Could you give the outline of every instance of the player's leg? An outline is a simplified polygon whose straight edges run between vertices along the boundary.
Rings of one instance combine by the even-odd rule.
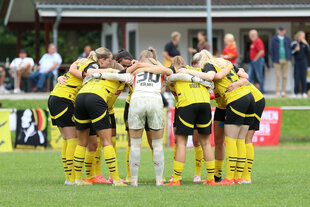
[[[78,185],[84,185],[87,183],[82,180],[82,173],[84,161],[85,160],[86,148],[88,144],[89,131],[89,127],[88,129],[81,130],[77,130],[78,143],[77,144],[74,154],[74,161],[75,179],[75,183]]]
[[[95,178],[94,173],[93,162],[95,159],[95,155],[97,148],[97,140],[96,133],[94,133],[94,134],[90,132],[89,141],[88,140],[87,150],[85,156],[85,165],[86,179],[83,181],[90,183],[100,183],[100,181]]]
[[[225,113],[225,109],[222,109],[216,108],[214,116],[214,132],[215,152],[215,174],[214,179],[215,177],[215,182],[220,182],[222,179],[222,172],[224,164],[225,156],[225,147],[224,142],[225,138],[224,129]]]
[[[137,186],[138,184],[138,175],[140,160],[141,147],[142,141],[143,129],[145,125],[147,103],[144,97],[136,97],[131,99],[131,102],[129,107],[128,120],[129,129],[131,146],[130,149],[129,160],[129,164],[131,176],[131,185],[133,186]]]
[[[215,169],[215,163],[214,156],[210,141],[210,135],[200,134],[199,135],[199,139],[203,150],[203,154],[206,167],[207,175],[207,179],[205,183],[206,184],[211,185],[215,185],[214,177]]]
[[[150,97],[150,103],[147,109],[147,116],[146,121],[147,119],[148,126],[150,129],[152,141],[153,157],[153,161],[155,169],[156,181],[156,185],[158,186],[163,185],[163,181],[164,161],[163,140],[163,135],[165,123],[164,115],[164,111],[162,99],[161,97]]]
[[[124,117],[125,128],[127,132],[127,139],[128,143],[126,151],[126,170],[127,172],[126,179],[124,179],[128,182],[131,182],[131,176],[129,164],[130,146],[131,148],[130,141],[130,134],[128,124],[128,118],[129,108],[129,104],[130,103],[126,102],[125,109],[124,108],[124,113],[123,117]]]
[[[196,118],[195,109],[195,104],[194,104],[184,107],[179,107],[178,109],[178,113],[176,123],[176,138],[177,142],[176,149],[176,153],[173,168],[174,169],[173,174],[173,181],[166,185],[180,185],[181,174],[182,174],[184,168],[186,156],[186,149],[187,139],[188,135],[192,135],[193,134],[194,126]]]
[[[158,129],[160,130],[150,130],[152,139],[153,157],[153,161],[155,169],[156,181],[156,185],[158,186],[163,184],[162,178],[163,180],[164,164],[164,160],[163,141],[163,129]]]
[[[236,184],[241,184],[242,180],[241,178],[244,170],[244,168],[246,161],[246,151],[245,138],[248,131],[249,127],[248,125],[242,125],[239,133],[236,145],[237,147],[237,162],[236,166],[234,179]]]
[[[203,158],[205,162],[207,173],[207,179],[205,183],[206,184],[211,185],[215,185],[214,176],[215,169],[215,165],[214,156],[210,141],[210,137],[211,131],[212,121],[211,108],[209,103],[199,103],[201,104],[197,104],[196,119],[195,125],[197,129],[198,133],[199,141],[203,151]]]
[[[72,119],[74,112],[74,106],[71,100],[54,96],[50,96],[48,100],[48,107],[50,112],[53,125],[57,125],[62,135],[63,139],[62,156],[62,160],[66,174],[66,180],[65,184],[74,184],[75,180],[74,172],[73,159],[74,152],[77,144],[77,136],[75,126],[75,124]]]
[[[265,106],[265,99],[263,98],[255,103],[254,107],[254,111],[255,111],[253,123],[251,124],[247,133],[245,141],[246,149],[246,162],[243,174],[242,175],[242,179],[243,179],[242,183],[249,184],[252,182],[251,177],[252,168],[254,160],[254,149],[252,141],[255,131],[258,131],[260,126],[260,119],[264,110]]]
[[[199,141],[198,131],[196,130],[194,130],[193,137],[193,142],[195,157],[195,169],[194,178],[193,182],[200,182],[201,180],[201,173],[203,165],[203,151]]]
[[[130,129],[130,136],[131,136],[130,140],[131,144],[129,158],[129,164],[131,176],[131,185],[133,186],[137,186],[138,184],[138,174],[140,162],[141,151],[142,137],[143,133],[143,129]]]

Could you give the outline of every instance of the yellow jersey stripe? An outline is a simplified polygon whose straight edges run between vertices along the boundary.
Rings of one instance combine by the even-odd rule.
[[[65,114],[68,109],[68,107],[66,107],[63,111],[58,114],[54,116],[51,115],[52,120],[53,119],[56,119],[60,117],[64,114]]]
[[[83,123],[81,124],[85,123],[89,123],[92,121],[90,120],[82,120],[78,119],[75,117],[74,116],[74,120],[78,122],[79,123]]]
[[[208,122],[210,123],[204,124],[197,124],[195,125],[199,128],[203,128],[207,127],[212,123],[212,119]]]
[[[194,128],[194,125],[186,122],[187,121],[185,121],[179,116],[178,116],[181,122],[186,126],[190,128]]]
[[[254,117],[254,113],[252,114],[245,114],[236,110],[231,106],[230,105],[231,110],[236,114],[242,117]]]
[[[100,116],[92,120],[92,123],[98,122],[99,121],[106,116],[107,110],[105,110],[105,112]]]
[[[258,120],[260,121],[262,119],[256,114],[254,114],[254,117]]]

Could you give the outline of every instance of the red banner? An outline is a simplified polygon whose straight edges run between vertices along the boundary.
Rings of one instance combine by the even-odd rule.
[[[266,107],[261,118],[260,125],[260,130],[255,133],[253,139],[253,144],[256,145],[278,145],[280,138],[281,129],[282,109],[279,107]],[[170,146],[174,146],[174,141],[175,139],[173,127],[174,115],[175,109],[171,107],[170,112],[169,118],[170,134]],[[213,121],[212,123],[211,145],[214,146]],[[212,117],[213,117],[215,109],[216,108],[212,108]],[[192,139],[187,140],[191,142]],[[190,142],[188,145],[191,146]]]

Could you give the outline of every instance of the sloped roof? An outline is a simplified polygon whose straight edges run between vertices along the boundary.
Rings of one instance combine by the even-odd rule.
[[[146,5],[153,6],[188,6],[186,5],[193,6],[201,6],[205,5],[206,0],[191,0],[193,1],[187,0],[34,0],[34,4],[49,5],[89,5],[119,5],[119,6],[123,5],[134,6],[143,5],[148,6]],[[310,5],[310,0],[213,0],[211,5],[218,6],[232,6],[253,5],[251,6],[260,5]]]

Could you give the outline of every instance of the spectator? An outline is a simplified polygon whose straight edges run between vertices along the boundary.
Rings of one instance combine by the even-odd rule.
[[[197,37],[198,41],[197,45],[197,49],[191,48],[190,48],[187,50],[191,53],[195,53],[200,52],[200,51],[205,49],[209,51],[210,51],[210,43],[209,45],[206,35],[206,33],[202,31],[200,32],[198,32]]]
[[[294,80],[295,84],[294,89],[294,93],[295,97],[296,97],[299,91],[299,85],[301,81],[302,91],[302,96],[307,99],[307,72],[308,62],[307,57],[310,50],[309,45],[305,38],[305,32],[301,31],[298,31],[295,36],[295,40],[291,45],[292,53],[294,57]]]
[[[5,68],[1,66],[0,67],[0,93],[9,93],[9,91],[5,88],[4,84],[5,76],[6,75]]]
[[[226,46],[225,47],[223,50],[222,54],[222,58],[228,60],[235,65],[237,62],[238,54],[237,47],[234,38],[235,37],[231,34],[229,33],[225,35],[224,40]]]
[[[276,75],[276,96],[279,97],[287,97],[286,93],[286,89],[287,77],[289,71],[290,65],[291,55],[292,57],[291,50],[291,41],[289,37],[285,35],[286,33],[285,27],[281,25],[280,27],[279,25],[277,32],[278,34],[273,37],[270,44],[270,51],[269,53],[274,66],[275,71]],[[280,94],[280,81],[282,75],[282,90]]]
[[[249,33],[249,37],[252,42],[251,46],[250,47],[250,55],[249,53],[250,60],[250,64],[248,72],[249,77],[249,81],[253,83],[254,76],[254,72],[255,74],[259,83],[260,87],[259,87],[261,92],[264,93],[264,78],[263,73],[264,65],[265,49],[263,41],[259,38],[258,33],[257,31],[253,29]]]
[[[33,90],[35,92],[42,91],[44,86],[45,81],[47,77],[51,77],[56,76],[57,72],[57,70],[61,64],[62,60],[61,56],[56,52],[56,47],[54,44],[50,44],[48,49],[48,53],[44,54],[40,60],[39,63],[39,71],[37,71],[29,75],[29,79],[32,81],[35,86]]]
[[[167,43],[165,46],[163,54],[164,58],[164,65],[165,67],[169,67],[171,66],[171,62],[173,58],[173,57],[181,55],[180,54],[180,50],[179,52],[178,43],[180,42],[181,38],[181,34],[178,32],[173,32],[171,35],[172,40],[170,41],[172,42]]]
[[[86,45],[84,48],[84,52],[81,54],[80,55],[78,58],[87,58],[92,50],[92,47],[90,45]]]
[[[22,92],[20,88],[21,88],[21,78],[24,77],[28,77],[32,70],[34,65],[34,62],[32,58],[31,57],[27,57],[27,52],[23,49],[21,49],[19,53],[19,57],[14,59],[10,65],[10,69],[14,71],[16,70],[17,77],[14,78],[17,78],[16,85],[14,91],[14,93],[18,93]]]

